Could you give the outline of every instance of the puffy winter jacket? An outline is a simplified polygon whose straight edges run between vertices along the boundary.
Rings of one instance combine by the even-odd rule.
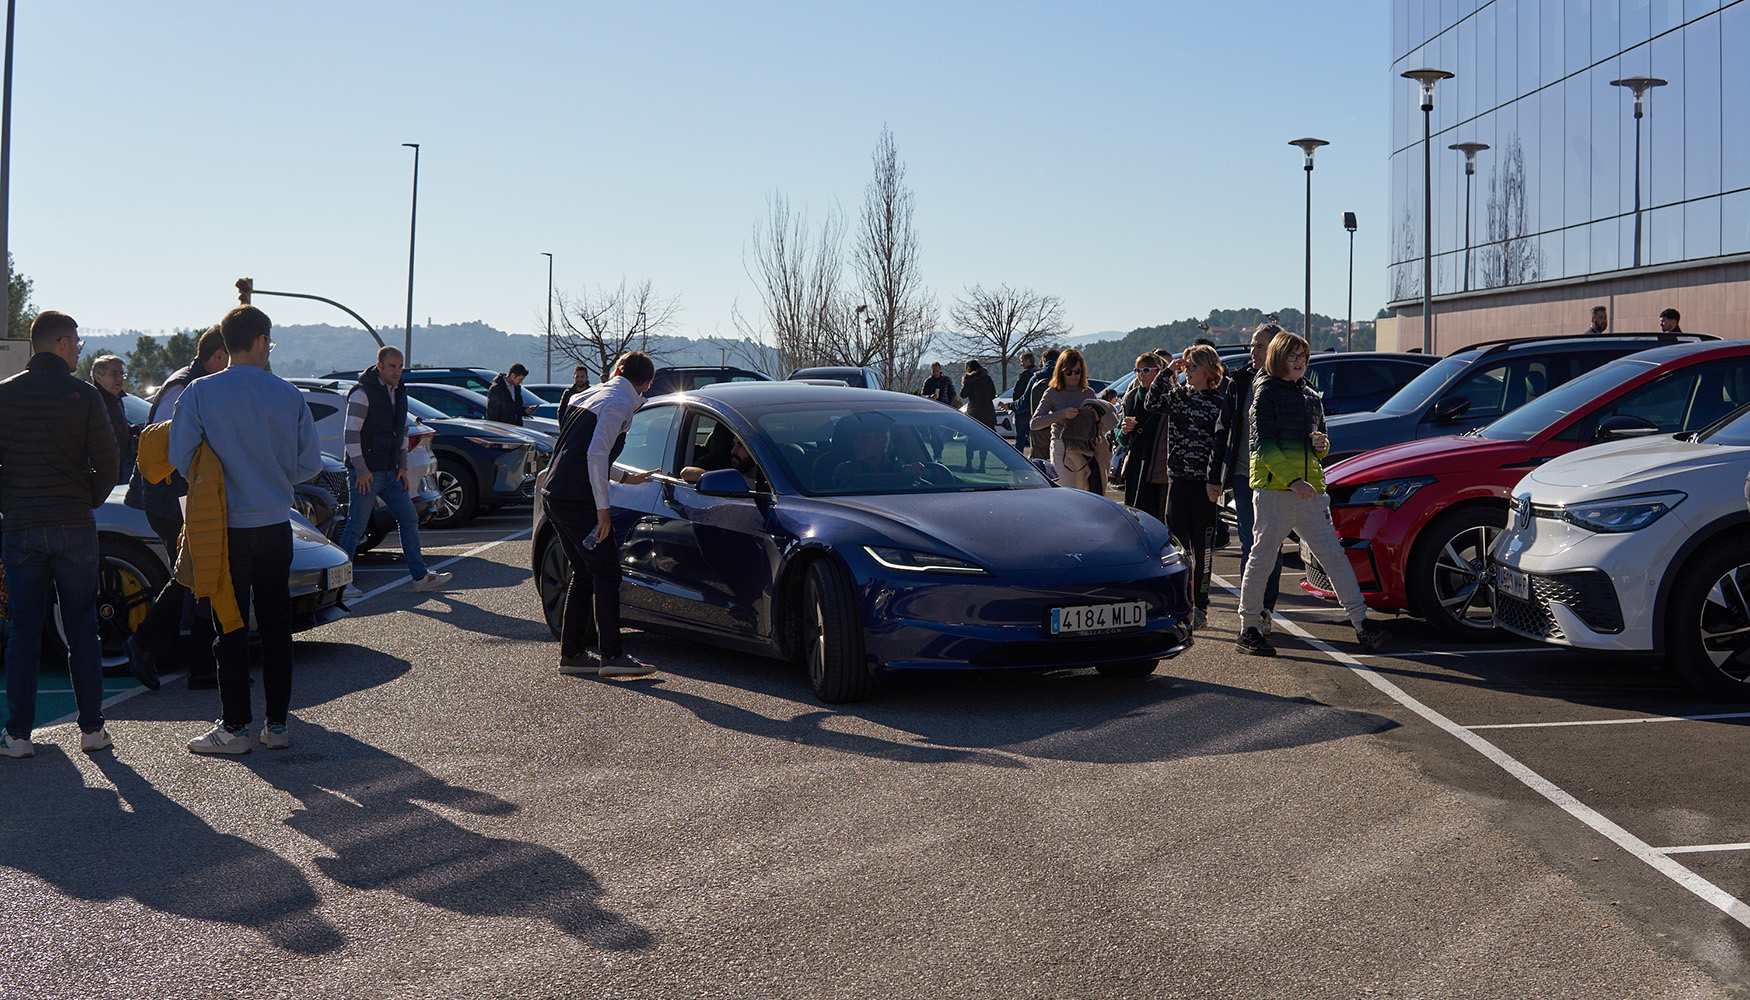
[[[1286,490],[1294,480],[1304,480],[1321,492],[1326,491],[1320,461],[1329,449],[1315,449],[1310,435],[1326,430],[1321,398],[1305,380],[1291,382],[1266,374],[1258,380],[1252,398],[1249,484],[1254,489]]]
[[[45,352],[34,355],[24,371],[0,382],[0,509],[6,531],[36,527],[94,525],[93,511],[103,503],[118,480],[118,447],[108,412],[96,387],[73,377],[69,365],[56,354]]]

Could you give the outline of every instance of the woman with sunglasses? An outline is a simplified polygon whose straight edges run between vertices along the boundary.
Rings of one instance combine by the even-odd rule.
[[[1220,388],[1225,370],[1214,347],[1196,344],[1171,363],[1166,372],[1154,381],[1143,405],[1160,415],[1164,457],[1162,463],[1167,482],[1164,522],[1187,549],[1192,569],[1193,629],[1206,627],[1212,572],[1212,559],[1220,517],[1218,503],[1208,495],[1207,470],[1216,446],[1216,429],[1225,411],[1224,395]],[[1183,384],[1176,379],[1181,372],[1187,378]]]
[[[1389,636],[1367,620],[1365,601],[1347,554],[1336,536],[1320,460],[1328,453],[1329,445],[1320,395],[1304,380],[1311,354],[1307,340],[1285,331],[1277,333],[1266,349],[1263,371],[1252,394],[1250,421],[1250,485],[1253,491],[1254,537],[1243,573],[1239,609],[1241,634],[1236,645],[1240,653],[1271,657],[1275,652],[1264,631],[1264,600],[1267,578],[1276,573],[1278,554],[1291,531],[1326,571],[1355,630],[1360,647],[1370,653],[1384,646]]]
[[[1069,348],[1059,355],[1049,383],[1029,425],[1034,430],[1050,429],[1050,452],[1052,464],[1062,485],[1102,494],[1105,488],[1105,471],[1111,458],[1105,433],[1117,425],[1116,410],[1088,387],[1085,361],[1079,351]]]
[[[1145,409],[1144,401],[1151,386],[1156,382],[1168,363],[1156,353],[1141,354],[1136,360],[1134,370],[1136,377],[1121,403],[1118,443],[1126,449],[1119,471],[1123,481],[1126,504],[1164,520],[1165,485],[1164,439],[1160,437],[1161,415]]]

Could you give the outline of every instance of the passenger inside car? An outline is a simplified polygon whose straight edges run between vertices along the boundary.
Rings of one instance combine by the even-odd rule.
[[[740,471],[747,482],[749,491],[769,492],[770,488],[763,473],[742,440],[731,430],[708,417],[701,417],[695,429],[695,441],[702,433],[705,441],[692,447],[691,463],[680,470],[678,477],[689,483],[696,483],[705,472],[726,469]]]

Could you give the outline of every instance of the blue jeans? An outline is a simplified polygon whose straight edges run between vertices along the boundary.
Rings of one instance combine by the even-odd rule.
[[[407,567],[413,580],[422,580],[429,574],[420,551],[417,514],[398,470],[372,473],[370,489],[364,493],[359,492],[356,473],[348,467],[349,515],[338,546],[352,559],[355,553],[356,546],[366,533],[376,505],[376,498],[381,497],[396,522]]]
[[[9,720],[6,727],[14,738],[28,739],[34,726],[41,643],[51,586],[58,595],[63,625],[69,647],[68,668],[77,703],[79,728],[88,734],[102,728],[102,673],[95,607],[98,585],[98,542],[95,524],[5,530],[0,546],[0,558],[4,558],[12,632],[5,654]]]
[[[1244,481],[1236,481],[1233,488],[1240,542],[1240,562],[1242,577],[1247,566],[1254,539],[1255,520],[1252,488]],[[1263,598],[1263,608],[1266,614],[1273,611],[1278,601],[1280,588],[1280,577],[1283,565],[1280,547],[1276,554],[1274,569],[1268,576]]]

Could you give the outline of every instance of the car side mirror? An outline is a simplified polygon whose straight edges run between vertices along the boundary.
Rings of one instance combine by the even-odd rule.
[[[1463,416],[1470,409],[1471,402],[1468,397],[1460,396],[1452,396],[1440,400],[1429,413],[1428,420],[1436,422],[1455,420]]]
[[[747,480],[740,471],[733,469],[721,469],[705,472],[698,481],[695,488],[700,495],[727,498],[750,499],[757,495],[748,490]]]
[[[1035,458],[1031,460],[1035,468],[1050,481],[1054,483],[1058,482],[1058,475],[1053,464],[1043,459]]]
[[[1594,434],[1594,442],[1600,442],[1649,436],[1659,434],[1659,428],[1655,423],[1644,417],[1628,414],[1615,414],[1600,422]]]

